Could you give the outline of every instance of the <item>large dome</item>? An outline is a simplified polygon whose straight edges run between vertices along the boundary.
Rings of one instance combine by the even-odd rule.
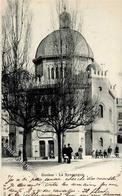
[[[38,47],[36,52],[35,59],[36,60],[41,58],[54,57],[61,55],[65,56],[74,55],[82,57],[94,59],[93,53],[90,47],[85,39],[79,32],[69,28],[63,28],[53,32],[43,39],[40,43]]]

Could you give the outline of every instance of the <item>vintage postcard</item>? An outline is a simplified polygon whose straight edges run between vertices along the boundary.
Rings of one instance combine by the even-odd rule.
[[[122,64],[122,0],[24,0],[2,0],[1,3],[1,134],[1,196],[122,196]]]

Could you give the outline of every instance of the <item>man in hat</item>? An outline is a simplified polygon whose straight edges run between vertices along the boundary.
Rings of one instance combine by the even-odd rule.
[[[73,150],[70,145],[69,143],[67,149],[67,154],[68,158],[67,163],[71,163],[72,154]]]

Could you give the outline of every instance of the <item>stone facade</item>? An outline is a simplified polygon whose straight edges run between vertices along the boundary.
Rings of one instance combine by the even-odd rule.
[[[92,131],[92,149],[107,149],[110,145],[113,149],[115,146],[117,141],[116,140],[116,129],[117,131],[116,124],[116,105],[115,92],[114,87],[111,86],[106,74],[106,72],[91,69],[92,90],[92,94],[93,100],[98,100],[100,109],[99,114],[97,118],[94,123],[92,123],[91,127],[87,129],[93,130]]]
[[[54,31],[41,41],[38,47],[36,52],[35,59],[33,60],[35,68],[35,86],[41,89],[46,88],[46,85],[54,85],[58,83],[60,79],[66,77],[66,73],[65,71],[69,65],[67,58],[67,54],[71,53],[73,48],[74,50],[73,57],[73,63],[75,66],[73,67],[73,71],[77,76],[81,70],[89,72],[89,76],[91,81],[91,97],[99,102],[100,111],[98,116],[95,122],[86,127],[81,126],[76,128],[77,129],[69,130],[64,134],[63,143],[66,144],[70,143],[74,153],[78,151],[79,146],[82,145],[84,154],[89,155],[91,154],[93,149],[107,149],[110,145],[113,149],[116,144],[116,133],[117,129],[116,124],[116,101],[114,93],[114,87],[111,87],[106,75],[107,72],[102,72],[100,65],[95,62],[94,56],[92,51],[89,45],[83,36],[79,32],[74,30],[70,28],[71,19],[69,14],[65,10],[60,16],[60,26],[59,30]],[[45,158],[45,159],[51,156],[57,156],[58,151],[57,148],[57,141],[56,134],[51,132],[49,134],[50,127],[45,127],[41,127],[42,130],[49,130],[45,133],[34,130],[28,135],[27,144],[27,150],[28,156]],[[20,133],[15,130],[14,133],[19,133],[16,136],[16,150],[22,147],[22,138]],[[64,20],[65,17],[70,22],[66,23]],[[37,129],[40,129],[38,126]]]
[[[52,85],[57,84],[58,80],[60,80],[61,75],[65,78],[65,69],[68,65],[66,58],[66,55],[72,47],[71,44],[75,47],[74,61],[75,68],[73,69],[76,74],[80,73],[81,70],[88,71],[90,75],[91,83],[91,95],[94,100],[98,100],[100,106],[101,112],[99,116],[93,124],[86,127],[78,127],[73,130],[68,130],[64,135],[64,144],[70,143],[73,149],[73,153],[77,152],[79,146],[82,145],[84,149],[84,154],[89,155],[91,154],[93,149],[106,149],[111,145],[113,149],[116,144],[116,118],[115,97],[114,88],[110,86],[109,80],[107,78],[107,71],[103,72],[101,69],[100,65],[95,62],[93,53],[90,47],[84,37],[78,32],[70,29],[70,22],[69,14],[68,14],[65,9],[64,13],[66,17],[67,17],[69,21],[69,25],[65,27],[65,20],[63,24],[63,14],[61,14],[60,19],[60,26],[59,30],[53,32],[41,41],[37,49],[35,57],[33,61],[35,65],[36,85],[41,88],[43,84],[43,86],[48,85]],[[40,156],[39,148],[41,140],[46,143],[42,146],[45,150],[45,155],[49,157],[49,153],[47,153],[47,149],[49,149],[48,138],[54,140],[51,134],[45,134],[40,138],[39,138],[32,143],[36,145],[35,150],[38,156]],[[62,46],[62,61],[60,64],[60,59],[59,57],[61,54],[60,46]],[[57,75],[57,69],[58,71],[58,78]],[[55,157],[57,154],[55,151]],[[53,143],[56,145],[56,142]]]
[[[120,148],[120,152],[122,152],[122,98],[118,98],[116,99],[117,113],[117,142]]]

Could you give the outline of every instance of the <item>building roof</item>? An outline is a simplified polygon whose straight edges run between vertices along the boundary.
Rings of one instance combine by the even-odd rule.
[[[90,47],[85,39],[79,32],[69,28],[63,28],[53,32],[43,39],[40,43],[37,49],[35,57],[35,60],[39,58],[53,57],[57,56],[58,57],[59,55],[66,56],[74,55],[87,58],[90,58],[94,59],[94,56],[92,51]]]
[[[89,64],[86,69],[86,71],[91,71],[92,68],[94,71],[101,71],[101,68],[99,64],[95,62],[94,62],[90,64]]]

